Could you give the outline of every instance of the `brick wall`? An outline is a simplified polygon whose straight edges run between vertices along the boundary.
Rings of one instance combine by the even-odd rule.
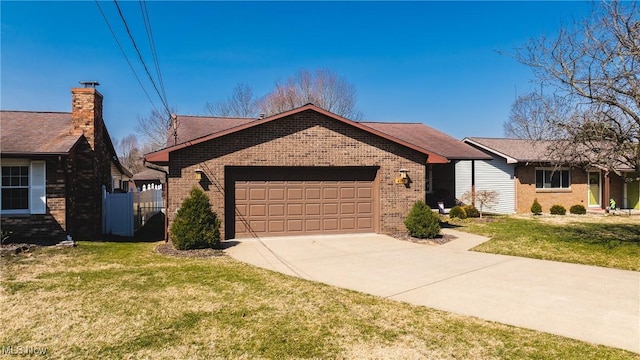
[[[571,181],[571,185],[570,189],[536,189],[535,166],[521,166],[516,168],[516,198],[517,204],[516,208],[518,213],[530,213],[531,206],[536,198],[541,205],[544,212],[549,212],[551,206],[558,204],[563,205],[568,211],[571,206],[578,204],[588,207],[588,188],[587,173],[581,169],[573,168],[570,173]]]
[[[65,239],[67,226],[67,221],[65,191],[65,172],[66,162],[64,158],[60,159],[55,158],[46,160],[46,181],[47,213],[39,215],[2,215],[0,226],[4,231],[11,231],[12,233],[7,241],[14,242],[28,242],[44,244],[54,244]]]
[[[102,217],[102,195],[101,191],[103,184],[110,190],[111,178],[111,155],[108,150],[105,140],[107,134],[102,115],[103,96],[94,88],[73,88],[72,93],[72,116],[71,133],[84,136],[80,143],[76,145],[70,156],[70,163],[68,169],[70,176],[68,180],[70,184],[69,188],[70,216],[72,223],[69,227],[71,235],[76,239],[92,239],[100,234]]]
[[[309,110],[254,127],[246,130],[173,152],[170,159],[168,219],[172,222],[176,210],[194,186],[201,186],[195,178],[194,170],[200,168],[204,170],[211,183],[205,190],[209,197],[214,210],[221,220],[225,219],[225,192],[232,189],[225,189],[225,166],[379,166],[377,177],[380,197],[379,223],[381,232],[390,233],[405,230],[403,220],[415,201],[425,197],[426,155]],[[412,182],[410,188],[394,183],[400,168],[407,168]]]

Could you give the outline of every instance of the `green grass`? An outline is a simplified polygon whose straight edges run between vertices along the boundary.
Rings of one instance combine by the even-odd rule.
[[[637,354],[561,337],[397,302],[286,276],[240,263],[225,256],[205,259],[166,257],[155,253],[153,243],[104,243],[80,242],[76,249],[41,249],[32,254],[24,254],[2,258],[0,296],[2,300],[0,346],[45,348],[47,358],[111,359],[130,358],[376,358],[571,359],[637,359]]]
[[[475,251],[575,263],[622,269],[627,270],[640,271],[640,218],[592,217],[565,217],[518,218],[510,217],[497,217],[488,222],[476,222],[472,221],[456,222],[461,230],[490,237],[492,239],[474,248]]]

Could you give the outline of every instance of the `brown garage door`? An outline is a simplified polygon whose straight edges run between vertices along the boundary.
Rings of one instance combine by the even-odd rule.
[[[234,180],[235,192],[235,237],[266,236],[370,232],[375,232],[375,168],[260,168],[255,170],[250,176],[239,176]]]

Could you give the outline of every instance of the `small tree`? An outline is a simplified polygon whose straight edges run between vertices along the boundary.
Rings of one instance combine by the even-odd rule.
[[[220,222],[216,214],[212,211],[208,198],[204,192],[195,187],[191,190],[189,198],[185,199],[177,213],[170,230],[171,238],[173,243],[176,248],[182,250],[202,248],[212,248],[220,243]]]
[[[542,207],[538,201],[536,197],[531,207],[531,212],[535,215],[540,215],[542,212]]]
[[[413,206],[404,222],[411,236],[419,238],[434,238],[439,234],[440,230],[439,218],[431,209],[428,205],[425,204],[422,200],[418,200]]]
[[[483,209],[492,205],[498,202],[498,192],[491,190],[479,190],[474,193],[470,191],[465,192],[460,198],[461,201],[471,204],[475,206],[478,205],[480,218],[484,217],[483,216]]]

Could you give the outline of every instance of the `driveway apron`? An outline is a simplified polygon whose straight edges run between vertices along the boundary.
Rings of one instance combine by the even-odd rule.
[[[242,239],[225,251],[233,258],[253,265],[310,280],[414,304],[564,336],[598,344],[616,347],[640,353],[640,272],[628,271],[467,251],[488,238],[448,229],[442,230],[456,238],[445,245],[428,245],[402,241],[381,234],[368,234]]]

